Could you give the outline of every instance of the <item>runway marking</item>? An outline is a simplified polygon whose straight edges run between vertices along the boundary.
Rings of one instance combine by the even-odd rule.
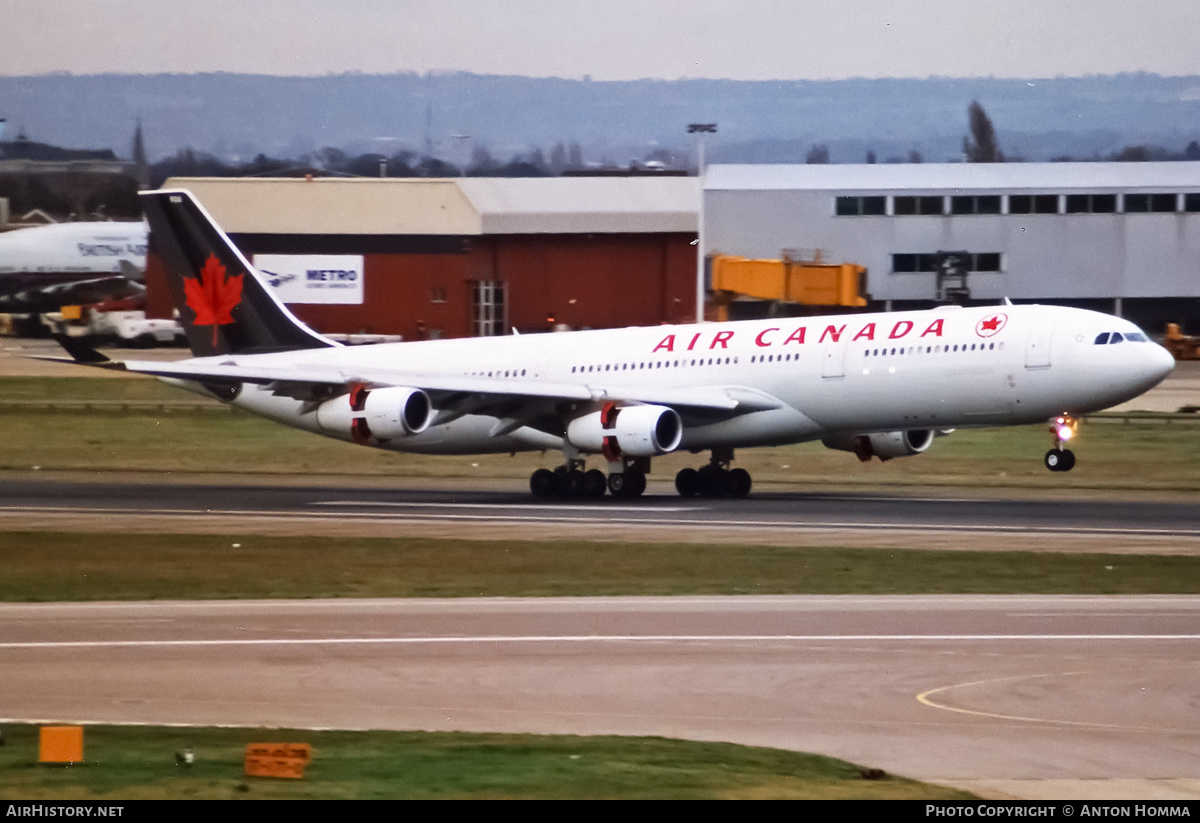
[[[0,649],[57,649],[233,646],[360,645],[382,644],[387,645],[549,643],[581,643],[604,642],[631,643],[695,642],[830,642],[935,641],[939,642],[962,641],[979,642],[1002,641],[1118,641],[1130,640],[1149,641],[1200,640],[1200,634],[1049,634],[1033,635],[1009,634],[1005,635],[561,635],[497,635],[410,637],[271,638],[238,638],[175,640],[12,641],[0,642]],[[930,694],[954,687],[944,687],[922,694]]]
[[[309,506],[330,506],[400,508],[497,509],[498,508],[521,510],[545,510],[547,506],[552,506],[554,511],[573,510],[597,512],[599,506],[603,506],[602,511],[637,511],[644,512],[648,509],[643,506],[617,506],[598,502],[592,505],[559,504],[552,501],[541,504],[494,504],[472,503],[430,503],[352,500],[350,501],[316,501],[308,503]],[[658,512],[701,511],[706,507],[693,506],[656,507],[651,510]]]
[[[293,520],[344,518],[367,521],[431,523],[448,522],[509,523],[520,524],[536,523],[608,526],[617,525],[669,528],[681,527],[719,529],[739,528],[778,529],[849,529],[873,531],[997,533],[1153,537],[1200,537],[1200,529],[1088,527],[981,524],[907,523],[892,522],[716,519],[662,518],[579,517],[538,515],[468,514],[414,515],[348,512],[309,513],[304,511],[199,509],[159,509],[49,506],[0,506],[0,513],[19,514],[102,514],[170,517],[187,516],[240,517]],[[592,510],[602,514],[604,508]]]
[[[1070,672],[1034,674],[991,679],[985,679],[938,687],[916,695],[917,701],[931,708],[973,716],[1012,721],[1061,725],[1083,728],[1135,731],[1158,732],[1166,731],[1187,734],[1196,734],[1198,730],[1188,730],[1175,727],[1157,727],[1137,726],[1012,715],[961,708],[940,703],[932,700],[930,696],[952,690],[984,685],[991,685],[1009,682],[1025,681],[1046,678],[1058,678],[1088,674],[1098,674],[1093,671],[1074,671]]]

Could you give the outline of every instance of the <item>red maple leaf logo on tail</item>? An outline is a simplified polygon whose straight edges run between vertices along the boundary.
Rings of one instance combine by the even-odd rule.
[[[243,274],[227,277],[226,267],[211,253],[196,278],[183,278],[186,305],[196,314],[192,324],[199,326],[211,325],[213,329],[213,347],[217,345],[218,326],[234,323],[231,310],[240,303],[242,295]]]

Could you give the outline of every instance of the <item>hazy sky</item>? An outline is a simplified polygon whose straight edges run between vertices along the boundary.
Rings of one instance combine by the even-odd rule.
[[[341,72],[448,71],[606,79],[707,77],[745,79],[959,76],[1035,77],[1145,71],[1169,75],[1200,74],[1200,3],[1193,0],[665,0],[187,0],[0,0],[0,74],[220,71],[310,75]]]

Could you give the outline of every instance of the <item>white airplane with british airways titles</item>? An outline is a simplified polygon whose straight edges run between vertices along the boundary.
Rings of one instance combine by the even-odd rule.
[[[459,454],[561,450],[562,466],[533,472],[529,486],[537,497],[637,497],[644,492],[652,458],[677,451],[710,452],[707,465],[678,472],[674,486],[682,496],[746,496],[753,481],[744,469],[730,468],[735,449],[818,441],[867,461],[917,455],[953,429],[1050,422],[1054,444],[1044,457],[1051,471],[1071,470],[1076,458],[1063,444],[1074,435],[1078,418],[1134,398],[1160,382],[1175,365],[1172,356],[1125,319],[1080,309],[1030,305],[877,313],[411,342],[349,348],[325,338],[297,320],[189,192],[182,189],[141,193],[143,207],[194,357],[174,363],[112,360],[75,340],[59,340],[77,362],[155,376],[280,423],[360,445],[401,452]],[[607,471],[585,469],[588,457],[599,457]]]

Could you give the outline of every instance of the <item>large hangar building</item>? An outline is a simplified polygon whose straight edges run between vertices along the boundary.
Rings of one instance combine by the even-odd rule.
[[[394,334],[410,340],[546,331],[559,327],[592,328],[686,322],[694,316],[698,179],[684,177],[349,179],[173,178],[163,187],[190,189],[238,247],[270,280],[295,314],[320,332],[349,334]],[[147,271],[148,315],[168,318],[172,309],[153,242]]]
[[[1122,314],[1156,333],[1170,320],[1200,330],[1200,162],[1151,163],[791,165],[711,165],[703,182],[703,211],[696,177],[453,178],[449,179],[171,179],[165,185],[191,189],[247,256],[270,276],[297,316],[324,333],[398,334],[407,339],[475,336],[579,328],[690,322],[694,315],[698,212],[702,215],[704,252],[754,258],[821,258],[867,266],[872,308],[917,308],[937,301],[945,251],[962,261],[970,301],[1034,301],[1087,307]],[[148,265],[149,314],[171,316],[159,264],[152,252]]]
[[[786,248],[804,257],[819,249],[825,260],[866,265],[873,306],[916,307],[937,299],[939,252],[966,252],[967,283],[972,301],[1017,300],[1077,305],[1123,314],[1153,330],[1174,319],[1200,329],[1200,162],[1128,163],[1039,163],[863,165],[710,165],[704,184],[704,243],[707,254],[729,254],[752,258],[780,258]]]

